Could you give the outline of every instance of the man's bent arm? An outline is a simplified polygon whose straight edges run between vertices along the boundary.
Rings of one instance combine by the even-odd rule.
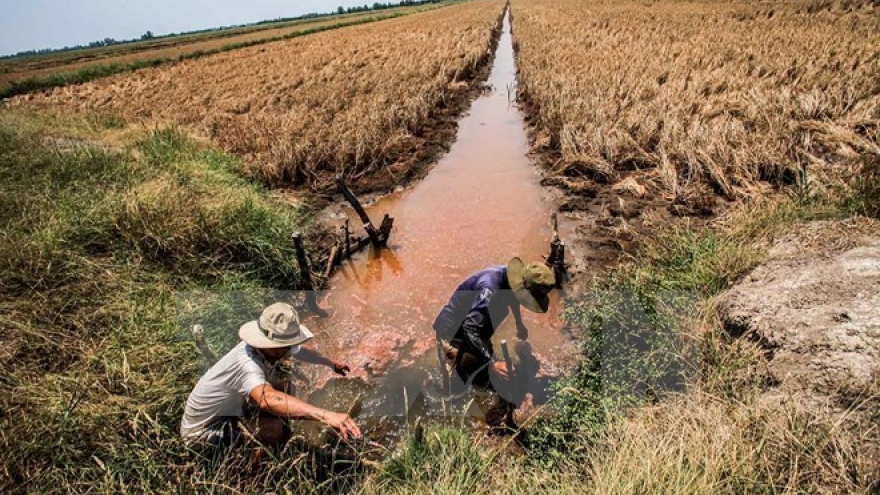
[[[294,419],[307,419],[320,421],[324,421],[326,411],[294,397],[290,395],[277,390],[267,383],[254,388],[249,395],[254,404],[258,405],[261,411],[269,413],[276,416]]]
[[[360,438],[362,434],[355,422],[350,418],[348,414],[338,413],[317,407],[292,396],[276,390],[270,384],[264,384],[254,388],[249,395],[251,400],[258,405],[261,411],[280,417],[316,420],[326,424],[337,430],[344,438],[350,435],[356,438]]]
[[[332,360],[313,348],[309,347],[303,345],[298,353],[296,353],[295,358],[300,361],[312,364],[328,366],[329,367],[334,367],[336,363]]]
[[[481,330],[484,325],[488,324],[485,320],[489,318],[488,311],[484,309],[474,309],[469,312],[467,317],[462,325],[462,332],[466,338],[466,345],[469,347],[468,351],[478,356],[484,362],[492,361],[492,354],[481,336]]]

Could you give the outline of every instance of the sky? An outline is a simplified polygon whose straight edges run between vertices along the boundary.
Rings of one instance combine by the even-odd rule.
[[[119,40],[137,38],[149,30],[156,35],[254,22],[281,17],[292,17],[308,13],[335,11],[338,6],[372,5],[374,0],[104,0],[0,0],[0,56],[33,49],[58,48],[68,45],[83,45],[93,41],[111,38]]]

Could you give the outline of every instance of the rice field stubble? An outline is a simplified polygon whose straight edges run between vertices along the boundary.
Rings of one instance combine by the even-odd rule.
[[[330,189],[334,175],[342,173],[353,180],[369,175],[374,186],[361,184],[359,189],[380,189],[399,182],[426,158],[422,150],[432,144],[431,121],[470,87],[468,83],[489,60],[504,4],[497,0],[482,0],[396,19],[254,47],[60,89],[41,95],[30,95],[13,100],[13,105],[24,104],[122,116],[126,121],[151,125],[177,124],[248,160],[248,172],[272,186],[308,186],[315,190]]]
[[[255,44],[265,40],[274,41],[299,32],[355,23],[370,19],[381,19],[436,8],[436,3],[411,7],[400,7],[356,13],[290,20],[172,35],[102,47],[87,48],[37,55],[0,59],[0,85],[14,81],[48,74],[63,70],[81,69],[89,66],[112,63],[123,63],[146,59],[173,59],[197,52],[212,52],[226,46]]]
[[[519,96],[529,116],[533,147],[547,167],[546,184],[560,187],[572,196],[562,210],[589,210],[598,218],[590,236],[594,243],[629,248],[637,232],[679,217],[708,218],[721,212],[729,202],[769,195],[789,186],[800,194],[838,183],[845,186],[880,149],[880,17],[873,2],[788,2],[784,3],[639,1],[514,0],[511,5],[519,75]]]

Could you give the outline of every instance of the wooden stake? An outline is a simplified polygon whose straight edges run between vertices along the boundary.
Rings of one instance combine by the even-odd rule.
[[[206,344],[204,333],[204,328],[200,325],[193,325],[193,326],[191,331],[197,347],[202,354],[209,363],[210,365],[214,365],[218,361],[218,357],[210,347]]]
[[[324,274],[325,279],[329,279],[332,274],[334,268],[336,264],[337,259],[337,255],[339,251],[339,243],[337,242],[332,247],[328,258],[327,263]]]
[[[391,232],[393,227],[394,217],[386,214],[383,219],[380,225],[379,232],[382,239],[383,244],[386,244]]]
[[[424,444],[424,427],[422,422],[422,418],[420,415],[416,420],[414,425],[413,432],[413,437],[416,444]]]
[[[360,413],[362,409],[364,396],[363,394],[359,394],[350,405],[346,412],[350,418],[356,418]],[[329,426],[324,426],[319,435],[319,445],[325,445],[329,444],[330,434],[335,431]]]
[[[442,342],[438,340],[436,345],[437,349],[438,365],[440,378],[442,381],[443,392],[446,396],[451,394],[450,374],[446,362],[447,361],[446,356]]]
[[[350,239],[350,235],[349,218],[346,216],[344,224],[344,258],[348,260],[351,256]]]
[[[310,268],[306,254],[303,245],[301,232],[297,232],[292,235],[292,240],[295,248],[300,275],[305,293],[306,302],[308,309],[323,317],[328,314],[318,306],[317,299],[312,281]]]
[[[516,378],[512,360],[509,350],[507,341],[502,339],[501,344],[502,353],[508,373],[509,391],[511,396],[509,402],[513,403],[518,397],[516,392],[517,386]]]
[[[375,247],[381,247],[383,243],[378,231],[376,230],[369,217],[357,198],[345,184],[342,175],[336,175],[336,181],[340,191],[358,215],[371,241]]]
[[[554,267],[554,272],[556,280],[556,287],[561,288],[566,275],[565,254],[565,242],[559,241],[557,248],[557,258],[556,263]]]
[[[555,212],[551,214],[550,220],[552,231],[552,235],[550,245],[550,252],[545,263],[549,267],[553,269],[556,281],[556,287],[560,289],[566,272],[565,263],[565,243],[560,239],[558,231],[558,222],[557,215]]]
[[[558,217],[557,213],[553,212],[550,219],[552,231],[552,240],[559,240],[558,227]]]

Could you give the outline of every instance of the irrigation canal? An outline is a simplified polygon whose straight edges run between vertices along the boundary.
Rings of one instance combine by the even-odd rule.
[[[527,155],[529,149],[525,123],[515,103],[516,73],[508,12],[505,16],[486,91],[475,100],[468,114],[459,123],[456,141],[424,179],[409,189],[384,196],[366,209],[373,220],[388,212],[395,217],[395,227],[387,249],[360,253],[340,266],[320,302],[331,316],[307,322],[318,337],[313,341],[324,353],[350,364],[354,371],[348,379],[332,379],[328,374],[318,378],[319,390],[311,394],[311,401],[342,411],[359,395],[363,400],[358,420],[371,436],[393,439],[404,416],[461,416],[464,412],[439,403],[431,382],[439,374],[434,334],[430,324],[459,283],[470,274],[489,265],[504,264],[513,256],[520,256],[525,262],[536,261],[547,255],[550,236],[549,213],[556,210]],[[556,363],[571,352],[572,345],[563,332],[560,317],[559,293],[553,292],[550,313],[541,316],[522,310],[534,355],[541,361],[542,375],[552,375]],[[508,318],[493,338],[497,350],[500,339],[515,339],[514,318]],[[559,229],[564,240],[572,227],[563,221]],[[534,381],[532,387],[545,387],[549,379]],[[338,213],[340,219],[345,213],[355,221],[357,217],[350,211]],[[536,398],[543,392],[532,390]]]

